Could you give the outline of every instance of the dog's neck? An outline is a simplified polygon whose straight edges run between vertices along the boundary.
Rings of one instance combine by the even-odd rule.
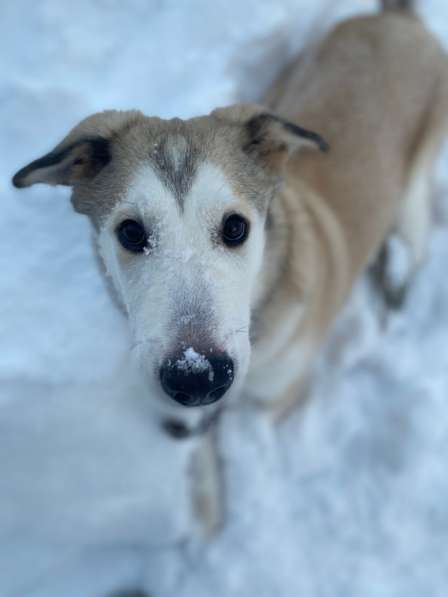
[[[293,293],[298,304],[305,301],[305,288],[309,288],[306,278],[310,272],[308,255],[311,247],[307,239],[309,235],[309,219],[306,209],[306,204],[301,196],[293,193],[291,189],[285,186],[272,201],[268,209],[266,220],[266,238],[264,252],[263,266],[258,276],[252,307],[251,338],[255,347],[265,334],[264,328],[269,324],[269,305],[282,303],[285,299],[284,295]],[[299,275],[292,275],[292,269]]]
[[[259,275],[257,301],[254,305],[251,325],[252,355],[247,381],[249,394],[251,385],[257,395],[257,381],[274,360],[282,359],[286,354],[287,349],[295,343],[310,347],[319,345],[325,331],[337,312],[350,284],[340,267],[343,260],[344,247],[341,235],[341,228],[332,211],[319,195],[300,181],[286,185],[272,203],[266,229],[266,240],[264,265]]]

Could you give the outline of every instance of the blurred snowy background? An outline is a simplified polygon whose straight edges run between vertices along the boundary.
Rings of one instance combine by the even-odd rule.
[[[40,0],[0,2],[0,190],[2,198],[0,269],[0,591],[1,597],[102,597],[110,591],[130,586],[144,588],[154,597],[447,597],[448,557],[448,152],[441,157],[434,185],[436,223],[430,257],[403,312],[390,317],[386,331],[380,329],[365,283],[360,284],[321,362],[313,399],[304,413],[294,415],[285,426],[273,430],[261,416],[243,412],[226,415],[221,427],[221,449],[226,477],[228,520],[224,530],[209,545],[194,537],[186,496],[183,449],[160,433],[151,420],[149,402],[136,385],[128,369],[126,325],[112,305],[95,267],[87,221],[72,212],[66,189],[34,188],[22,193],[11,189],[10,176],[21,166],[51,149],[77,121],[90,113],[107,108],[138,108],[151,115],[189,117],[239,99],[256,99],[273,75],[306,41],[346,15],[375,9],[375,3],[365,0],[177,0]],[[444,44],[448,46],[448,8],[445,0],[424,0],[419,11]]]

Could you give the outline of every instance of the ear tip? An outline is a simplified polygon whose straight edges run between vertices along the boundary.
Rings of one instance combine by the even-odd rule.
[[[14,187],[19,189],[24,188],[27,186],[26,181],[24,174],[24,169],[21,169],[14,175],[12,179],[12,183]]]
[[[303,136],[311,142],[312,142],[315,147],[320,151],[327,154],[330,150],[330,144],[326,140],[326,139],[319,134],[313,131],[306,131],[306,135]]]

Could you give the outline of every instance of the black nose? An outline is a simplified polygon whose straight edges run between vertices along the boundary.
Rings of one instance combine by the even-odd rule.
[[[213,353],[208,356],[201,354],[190,348],[185,351],[180,356],[168,359],[163,363],[160,369],[160,381],[165,392],[172,398],[184,406],[195,406],[211,404],[222,397],[232,384],[234,377],[234,365],[232,360],[226,353]]]

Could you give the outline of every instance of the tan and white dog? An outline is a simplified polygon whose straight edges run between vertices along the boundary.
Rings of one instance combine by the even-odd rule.
[[[159,408],[170,432],[181,434],[187,429],[205,428],[219,406],[247,399],[269,406],[279,417],[299,401],[311,364],[358,276],[376,256],[390,232],[397,232],[409,246],[414,271],[424,258],[430,220],[429,184],[433,163],[448,126],[448,59],[438,44],[412,12],[398,8],[344,22],[286,68],[262,105],[237,105],[212,111],[210,115],[189,120],[149,118],[138,112],[105,111],[83,120],[53,151],[17,172],[12,182],[19,188],[38,183],[70,185],[74,210],[87,215],[93,224],[100,253],[132,329],[135,353],[146,378],[148,396]]]

